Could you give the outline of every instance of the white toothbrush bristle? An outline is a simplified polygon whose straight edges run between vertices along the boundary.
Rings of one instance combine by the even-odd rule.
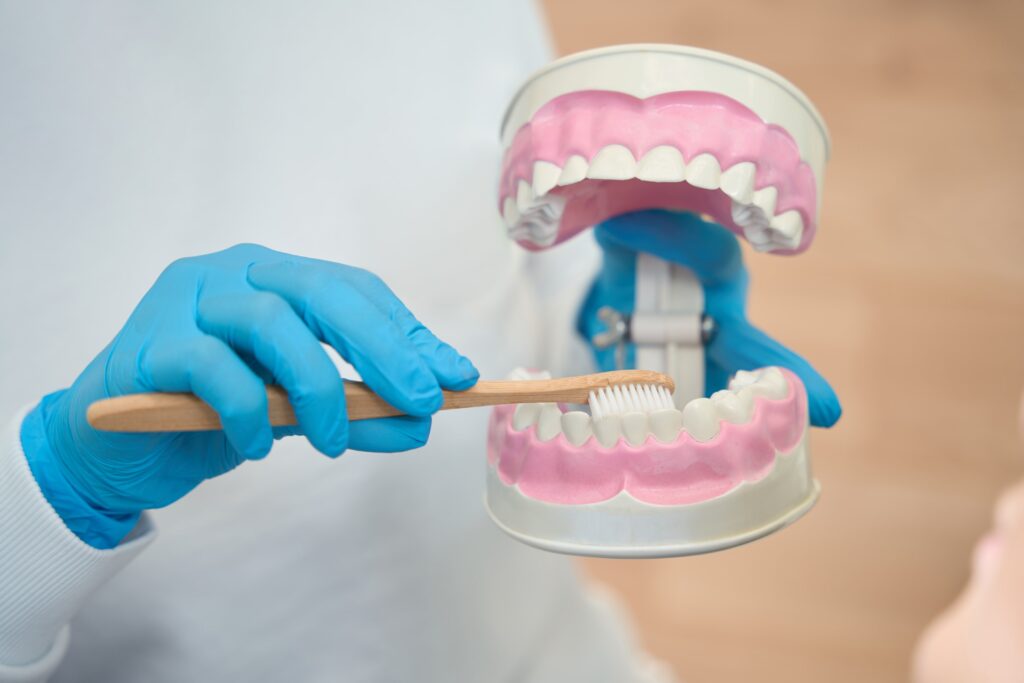
[[[606,387],[592,391],[589,396],[588,401],[592,418],[597,419],[610,416],[620,416],[630,412],[651,413],[659,410],[670,409],[675,407],[671,394],[665,387],[658,385],[626,385],[622,386]]]

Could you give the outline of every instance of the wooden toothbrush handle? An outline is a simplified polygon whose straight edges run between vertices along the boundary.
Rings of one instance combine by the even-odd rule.
[[[97,401],[88,407],[87,421],[95,429],[116,432],[170,432],[218,430],[222,428],[218,415],[210,406],[192,393],[138,393]],[[364,383],[345,380],[346,402],[350,421],[403,414],[369,389]],[[268,413],[271,426],[294,426],[297,421],[287,394],[281,386],[266,386]]]
[[[218,415],[211,407],[191,393],[139,393],[98,401],[89,406],[87,413],[88,423],[95,429],[117,432],[170,432],[220,430],[221,424]],[[519,403],[552,402],[585,403],[591,391],[608,386],[627,384],[655,384],[674,389],[671,379],[659,373],[639,370],[627,370],[548,380],[479,381],[474,387],[464,391],[444,391],[443,410]],[[345,380],[346,403],[349,421],[399,415],[404,414],[389,404],[362,382]],[[269,423],[274,426],[291,426],[296,424],[296,418],[286,392],[280,386],[267,386]]]

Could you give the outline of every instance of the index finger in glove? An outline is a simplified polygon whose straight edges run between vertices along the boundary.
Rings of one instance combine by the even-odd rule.
[[[321,262],[308,260],[252,264],[248,270],[248,281],[256,288],[274,292],[286,300],[318,338],[334,347],[342,357],[352,364],[366,383],[387,402],[410,415],[427,416],[440,408],[443,398],[439,384],[412,342],[403,331],[339,271]]]
[[[349,277],[385,315],[391,319],[394,323],[413,344],[442,387],[453,390],[462,390],[474,385],[479,377],[479,373],[471,361],[449,344],[441,340],[419,321],[383,280],[371,272],[356,268],[349,268]]]

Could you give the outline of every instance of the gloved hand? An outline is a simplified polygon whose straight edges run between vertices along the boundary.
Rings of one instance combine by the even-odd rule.
[[[839,418],[842,411],[838,398],[825,379],[805,360],[749,323],[746,318],[746,297],[749,281],[737,238],[725,228],[703,220],[695,214],[664,211],[643,211],[616,217],[596,227],[594,235],[603,251],[603,265],[581,308],[577,323],[578,332],[588,341],[606,326],[597,318],[597,310],[606,305],[626,314],[634,311],[635,293],[636,252],[649,253],[692,270],[704,289],[706,311],[717,323],[717,332],[705,349],[706,391],[708,395],[727,386],[729,377],[737,371],[770,365],[786,367],[800,377],[807,390],[811,425],[830,428]],[[595,359],[602,370],[614,369],[614,349],[595,349]],[[629,344],[626,355],[627,366],[635,364],[635,348]]]
[[[255,245],[241,245],[217,253],[175,261],[161,275],[115,338],[67,389],[46,397],[22,424],[22,441],[31,469],[51,503],[77,535],[97,547],[113,547],[132,528],[141,510],[172,504],[204,480],[227,472],[246,460],[258,460],[268,455],[275,437],[301,433],[321,452],[334,458],[347,449],[390,452],[423,446],[429,434],[431,414],[442,405],[442,389],[468,389],[479,376],[472,363],[426,329],[377,276],[358,268],[285,254]],[[125,434],[95,431],[86,422],[86,408],[97,399],[148,391],[193,392],[219,413],[224,431],[157,434]],[[348,422],[342,382],[320,342],[328,343],[355,368],[373,390],[409,416]],[[298,420],[297,428],[270,428],[264,382],[278,383],[286,389]]]

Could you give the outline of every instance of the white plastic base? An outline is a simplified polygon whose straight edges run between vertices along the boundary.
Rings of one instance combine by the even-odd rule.
[[[499,527],[518,540],[544,550],[577,555],[622,558],[650,558],[692,555],[722,550],[750,542],[779,530],[797,520],[813,506],[819,496],[820,486],[812,476],[805,438],[790,453],[778,455],[774,469],[764,478],[754,483],[745,483],[718,498],[687,505],[654,505],[638,501],[625,492],[600,503],[577,505],[554,504],[527,497],[517,487],[503,484],[493,466],[488,467],[485,504],[491,517]]]

